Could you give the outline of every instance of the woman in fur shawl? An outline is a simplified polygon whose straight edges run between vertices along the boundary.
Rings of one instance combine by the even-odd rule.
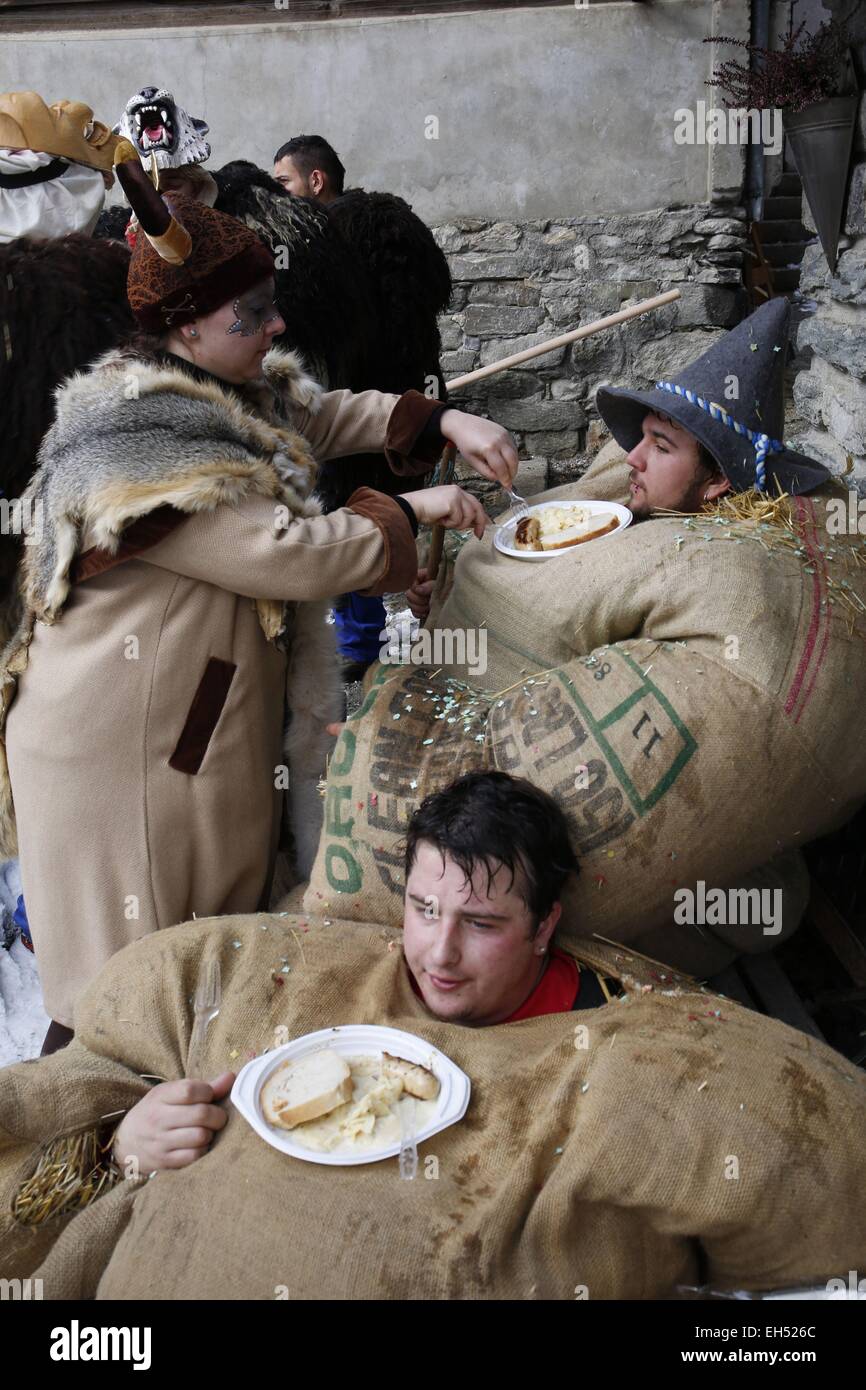
[[[328,721],[340,717],[333,635],[325,620],[327,598],[350,587],[375,594],[404,589],[415,576],[418,521],[484,531],[481,505],[456,486],[407,492],[395,498],[362,487],[328,517],[311,497],[318,461],[378,449],[406,476],[426,471],[447,438],[486,476],[510,482],[518,459],[505,430],[415,394],[321,392],[295,355],[268,350],[284,326],[275,308],[272,259],[252,230],[197,201],[175,198],[176,221],[148,183],[128,283],[130,305],[147,337],[126,350],[115,350],[61,387],[28,497],[41,526],[26,550],[22,582],[23,622],[0,663],[0,786],[0,858],[19,849],[25,897],[48,1013],[53,1020],[45,1050],[69,1040],[77,997],[110,955],[135,938],[192,917],[250,911],[267,905],[278,839],[283,788],[288,786],[298,870],[309,872],[323,811],[316,784],[324,767]]]

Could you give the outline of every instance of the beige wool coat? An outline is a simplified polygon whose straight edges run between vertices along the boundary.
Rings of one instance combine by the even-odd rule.
[[[72,1027],[77,996],[114,952],[136,938],[195,916],[251,911],[265,903],[274,864],[286,782],[299,871],[308,873],[321,825],[322,803],[317,790],[328,744],[324,724],[340,715],[334,631],[325,621],[328,597],[354,588],[374,595],[406,587],[416,572],[416,550],[410,520],[393,499],[361,487],[346,508],[325,517],[312,496],[317,461],[383,448],[396,472],[423,472],[434,459],[409,456],[434,406],[421,396],[320,391],[293,354],[270,353],[264,381],[234,389],[173,359],[111,353],[86,374],[74,376],[58,393],[56,422],[46,438],[30,491],[43,510],[41,543],[28,548],[23,579],[25,622],[6,650],[0,675],[0,856],[20,853],[24,893],[48,1015]]]

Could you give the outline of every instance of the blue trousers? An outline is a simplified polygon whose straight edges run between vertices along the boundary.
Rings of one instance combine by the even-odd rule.
[[[386,615],[383,600],[378,597],[366,597],[354,592],[342,596],[335,604],[334,609],[338,650],[343,660],[370,663],[378,658],[383,641],[380,635],[385,627]]]

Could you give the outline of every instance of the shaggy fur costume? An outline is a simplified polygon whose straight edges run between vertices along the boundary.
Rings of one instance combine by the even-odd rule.
[[[429,229],[402,198],[388,193],[368,192],[360,188],[350,190],[327,207],[328,217],[352,252],[365,278],[373,309],[374,340],[372,348],[370,385],[379,390],[398,393],[413,389],[424,392],[431,377],[436,379],[438,399],[445,400],[447,394],[439,363],[441,344],[437,317],[447,309],[453,290],[448,262]],[[398,481],[380,454],[353,459],[351,470],[344,460],[330,460],[321,468],[317,490],[327,512],[343,506],[356,484],[361,468],[366,485],[392,495],[399,490]]]
[[[5,341],[0,348],[0,425],[3,443],[0,470],[0,496],[18,498],[30,482],[41,440],[54,418],[54,393],[59,383],[131,334],[135,326],[126,298],[126,278],[129,261],[128,248],[76,233],[66,237],[41,240],[23,237],[0,248],[0,323]],[[16,539],[4,537],[0,553],[0,648],[10,633],[14,600],[13,578],[22,547]]]
[[[90,543],[115,554],[126,526],[166,504],[186,513],[209,510],[253,492],[274,498],[294,517],[316,516],[322,509],[312,494],[316,464],[306,441],[289,424],[294,406],[315,410],[321,391],[296,354],[272,350],[264,364],[265,380],[232,389],[215,379],[201,380],[157,357],[155,340],[139,339],[134,346],[109,352],[87,374],[78,373],[57,393],[55,422],[41,446],[40,465],[25,496],[41,509],[43,525],[40,541],[26,547],[22,569],[23,619],[0,659],[0,857],[16,853],[14,818],[2,733],[19,674],[25,669],[34,622],[53,623],[60,619],[70,591],[72,566],[89,531]],[[324,724],[339,717],[339,682],[332,634],[325,621],[328,603],[285,604],[261,599],[255,605],[265,637],[282,642],[288,652],[287,703],[292,716],[286,743],[300,868],[310,868],[321,811],[316,788],[328,744]]]
[[[319,379],[332,388],[392,390],[377,378],[381,375],[375,353],[374,310],[367,291],[364,273],[354,252],[339,235],[323,209],[310,200],[289,193],[269,175],[248,161],[234,161],[213,173],[219,190],[215,208],[238,218],[259,235],[275,257],[276,300],[287,326],[279,345],[300,351]]]

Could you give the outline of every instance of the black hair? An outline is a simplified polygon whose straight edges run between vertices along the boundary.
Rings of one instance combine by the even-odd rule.
[[[698,447],[698,476],[701,481],[701,470],[710,477],[725,477],[726,475],[719,462],[706,446],[701,441],[696,440]]]
[[[443,790],[427,796],[410,820],[406,839],[405,868],[407,881],[414,863],[419,842],[430,843],[460,866],[469,884],[481,864],[487,869],[487,892],[500,865],[508,869],[518,891],[534,919],[534,930],[560,899],[568,876],[579,872],[578,861],[570,843],[566,816],[551,796],[528,781],[496,770],[467,773]]]
[[[327,175],[335,197],[341,195],[344,189],[345,169],[333,147],[322,136],[302,134],[292,138],[280,147],[274,157],[274,164],[279,163],[284,157],[290,157],[303,177],[308,179],[313,170],[317,168]]]

